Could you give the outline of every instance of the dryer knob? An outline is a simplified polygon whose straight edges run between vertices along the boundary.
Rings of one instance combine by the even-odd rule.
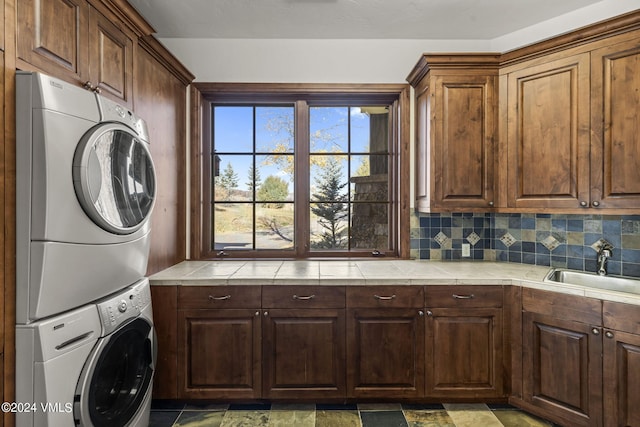
[[[118,305],[118,310],[122,313],[126,312],[127,308],[127,302],[124,300],[122,300]]]

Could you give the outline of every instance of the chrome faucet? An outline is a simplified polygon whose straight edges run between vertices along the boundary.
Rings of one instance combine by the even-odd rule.
[[[607,243],[605,243],[600,246],[598,253],[598,257],[597,259],[598,267],[597,274],[601,276],[607,275],[607,261],[612,255],[613,246]]]

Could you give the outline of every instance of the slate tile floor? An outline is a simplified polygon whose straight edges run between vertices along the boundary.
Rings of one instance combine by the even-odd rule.
[[[233,404],[229,405],[215,404],[211,405],[182,403],[171,401],[154,401],[151,412],[150,427],[554,427],[554,424],[533,416],[508,405],[458,404],[407,405],[403,404],[350,404],[344,405],[300,404],[251,404],[247,405]]]

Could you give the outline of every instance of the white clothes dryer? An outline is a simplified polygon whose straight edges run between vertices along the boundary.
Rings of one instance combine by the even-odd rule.
[[[55,78],[39,73],[18,72],[16,78],[17,134],[17,207],[17,323],[24,324],[78,307],[122,289],[145,275],[148,262],[150,218],[155,199],[156,187],[155,173],[149,150],[148,133],[144,121],[122,106],[94,93]]]
[[[16,399],[22,406],[16,409],[16,427],[59,427],[72,426],[113,427],[148,427],[156,356],[156,345],[149,283],[147,278],[100,301],[56,316],[26,325],[18,325],[16,329]]]

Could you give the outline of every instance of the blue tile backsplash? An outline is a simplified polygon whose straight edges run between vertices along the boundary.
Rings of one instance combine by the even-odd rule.
[[[474,213],[444,213],[440,214],[414,214],[411,225],[411,257],[418,259],[449,260],[485,260],[510,262],[567,268],[584,271],[595,271],[597,250],[605,240],[614,247],[612,257],[608,263],[609,274],[640,277],[640,215],[619,216],[607,215],[508,214]],[[470,257],[462,257],[462,243],[469,243]]]

